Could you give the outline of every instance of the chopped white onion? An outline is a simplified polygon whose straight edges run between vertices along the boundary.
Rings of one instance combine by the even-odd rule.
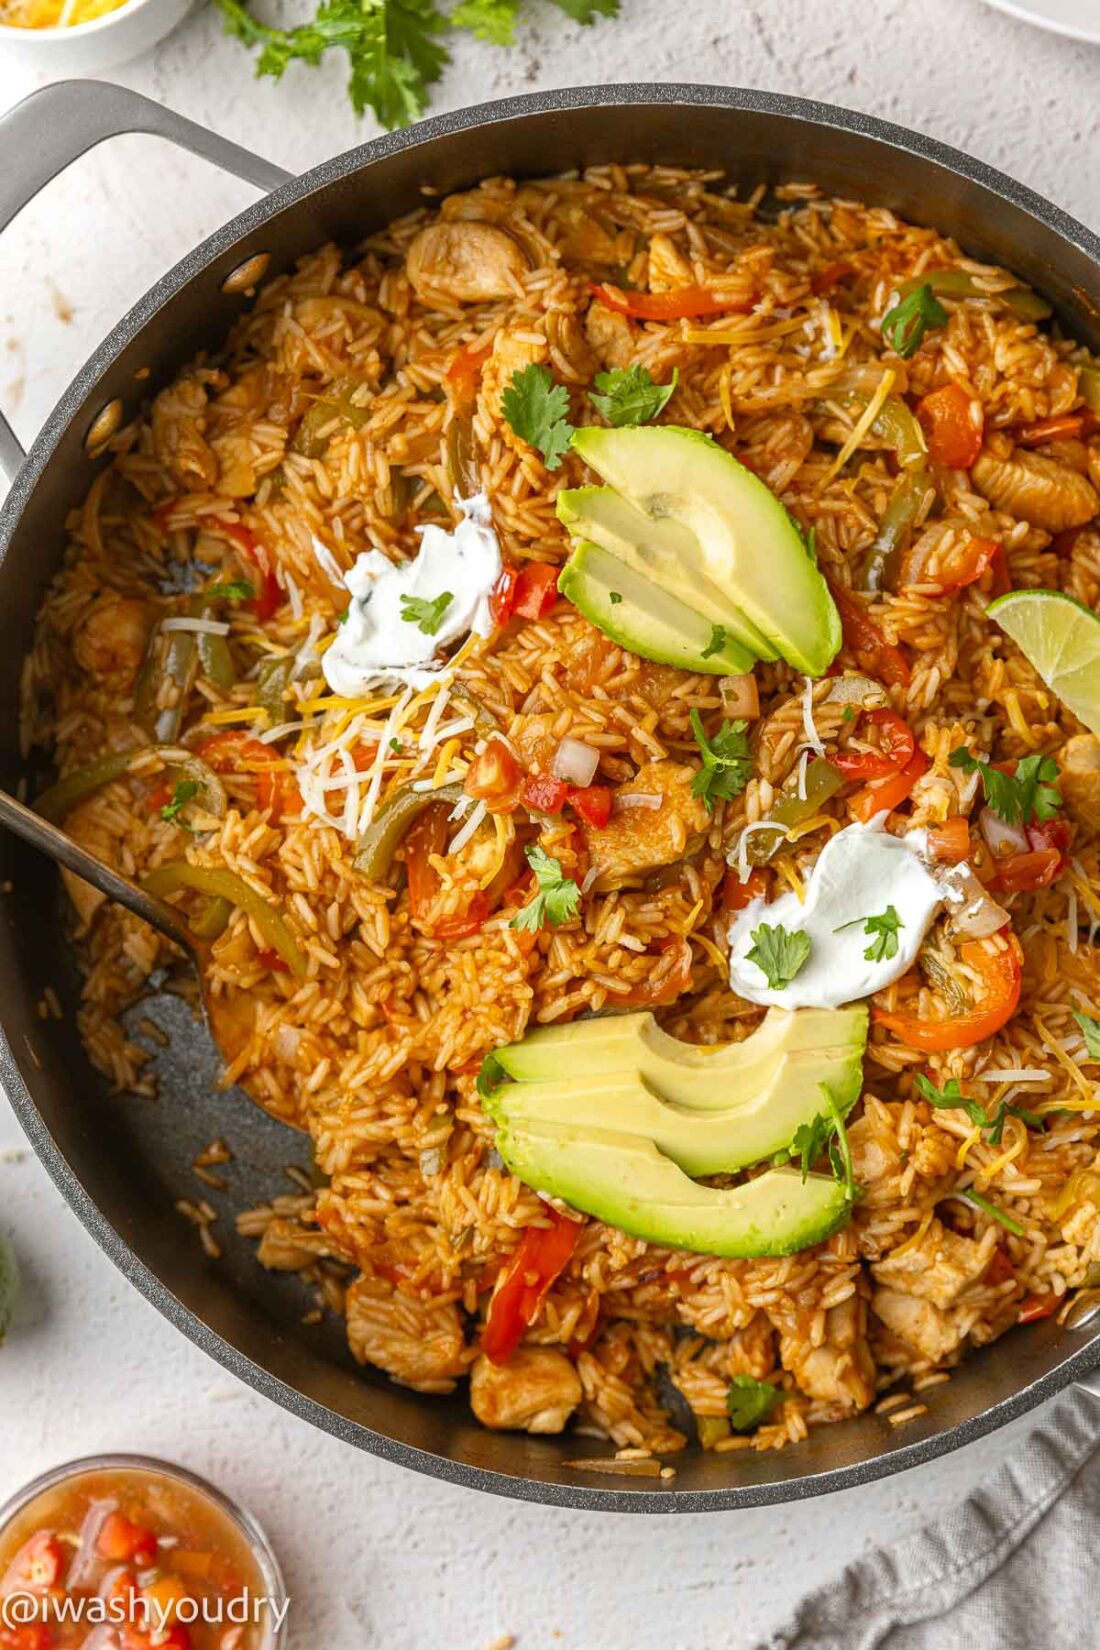
[[[296,1057],[303,1033],[301,1028],[284,1022],[277,1027],[272,1038],[272,1044],[275,1052],[281,1059],[289,1061]]]
[[[105,1498],[92,1501],[79,1529],[78,1545],[68,1572],[66,1586],[79,1588],[88,1586],[99,1562],[96,1547],[99,1535],[107,1518],[118,1506],[117,1499]]]
[[[441,1145],[421,1150],[419,1154],[419,1166],[421,1174],[425,1176],[434,1176],[439,1174],[443,1167],[444,1149]]]
[[[189,632],[219,636],[225,636],[230,632],[230,626],[228,622],[212,620],[198,617],[182,616],[184,617],[170,617],[161,621],[161,629],[166,632]]]
[[[723,677],[720,684],[720,692],[724,711],[727,717],[734,718],[754,719],[759,716],[759,694],[754,674],[750,672],[742,674]]]
[[[561,740],[554,754],[551,765],[551,772],[555,778],[582,788],[591,784],[599,764],[599,751],[585,743],[569,736]]]
[[[949,926],[953,935],[974,939],[987,937],[1004,927],[1010,920],[1008,912],[989,896],[970,866],[964,863],[952,869],[943,879],[945,896],[950,913]]]
[[[614,809],[616,813],[631,807],[640,807],[652,810],[660,809],[663,799],[660,793],[630,792],[624,792],[616,795],[614,802]]]
[[[993,853],[998,856],[1028,851],[1029,845],[1027,834],[1022,827],[1007,823],[990,807],[986,806],[981,809],[979,816],[979,826],[983,836]]]

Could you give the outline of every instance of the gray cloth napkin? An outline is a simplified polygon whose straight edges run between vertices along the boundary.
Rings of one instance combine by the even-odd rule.
[[[1017,1456],[951,1514],[894,1547],[877,1551],[849,1566],[838,1580],[803,1599],[791,1621],[757,1650],[1057,1650],[1100,1643],[1097,1619],[1097,1550],[1100,1531],[1100,1403],[1077,1388],[1057,1403],[1046,1422],[1023,1441]]]

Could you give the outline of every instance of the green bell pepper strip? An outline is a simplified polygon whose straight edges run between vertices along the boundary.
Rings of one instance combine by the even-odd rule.
[[[266,941],[284,960],[296,980],[302,984],[307,974],[306,959],[280,911],[240,877],[227,869],[200,867],[181,860],[167,863],[145,874],[141,884],[152,894],[163,899],[185,889],[206,895],[210,899],[224,899],[243,911],[255,924]],[[209,917],[209,906],[202,916]]]
[[[291,676],[294,666],[293,657],[269,658],[258,669],[256,677],[256,693],[257,701],[267,714],[273,727],[281,724],[285,719],[285,710]]]
[[[213,943],[225,930],[231,918],[234,904],[225,896],[219,895],[209,899],[201,912],[189,925],[193,934],[204,943]]]
[[[173,746],[138,747],[105,755],[67,775],[43,793],[34,803],[35,811],[52,822],[59,822],[82,801],[126,773],[135,757],[147,753],[160,755],[173,770],[182,772],[195,782],[203,794],[207,810],[219,818],[224,817],[227,807],[227,795],[220,779],[204,761]]]
[[[193,685],[199,669],[222,690],[230,689],[237,680],[231,653],[225,637],[211,633],[175,630],[167,632],[158,624],[153,631],[135,688],[134,699],[134,718],[161,742],[172,743],[178,738]],[[200,594],[189,605],[189,616],[207,620],[214,616],[215,604]],[[167,677],[178,689],[172,705],[159,705],[160,684]]]
[[[812,817],[844,784],[843,777],[837,768],[825,758],[816,757],[807,765],[805,777],[805,797],[799,796],[797,774],[791,774],[785,782],[779,795],[765,819],[767,823],[790,828]],[[777,831],[766,834],[755,834],[749,839],[745,858],[754,866],[767,865],[783,845],[786,837]]]
[[[995,298],[1001,301],[1020,319],[1032,321],[1047,319],[1053,313],[1051,305],[1037,293],[1025,286],[1013,286],[997,292],[990,292],[979,285],[975,276],[969,270],[946,269],[925,272],[902,283],[896,289],[901,300],[924,285],[930,285],[933,295],[959,299],[972,298]]]
[[[922,467],[905,470],[897,480],[881,521],[878,534],[866,553],[860,568],[860,588],[865,591],[895,590],[901,570],[901,564],[911,536],[911,529],[929,484],[927,472]]]
[[[372,881],[379,881],[388,873],[396,850],[415,821],[430,805],[446,801],[453,806],[463,794],[462,786],[454,783],[429,791],[415,791],[411,783],[401,786],[380,804],[371,822],[360,839],[354,862],[356,868]]]

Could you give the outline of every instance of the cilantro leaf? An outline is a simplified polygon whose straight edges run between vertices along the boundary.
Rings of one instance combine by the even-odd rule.
[[[622,602],[623,598],[619,592],[613,590],[609,592],[609,600],[613,606]]]
[[[781,1389],[770,1383],[758,1380],[748,1375],[739,1374],[732,1377],[727,1393],[726,1405],[731,1425],[736,1432],[745,1432],[753,1429],[766,1420],[781,1396]]]
[[[559,468],[574,433],[568,421],[569,397],[565,386],[555,384],[549,367],[534,363],[514,373],[502,396],[501,409],[504,418],[519,437],[542,454],[547,470]]]
[[[724,722],[710,740],[706,735],[697,709],[693,708],[690,714],[691,725],[701,754],[703,766],[692,782],[691,794],[703,800],[708,812],[712,812],[717,800],[729,800],[743,791],[751,775],[752,765],[746,734],[747,723],[743,720]],[[712,634],[711,649],[715,639]]]
[[[1025,824],[1052,818],[1061,808],[1063,799],[1055,784],[1059,777],[1058,764],[1050,756],[1032,755],[1018,761],[1014,774],[1008,774],[975,757],[965,747],[959,746],[949,754],[949,764],[967,773],[979,772],[986,802],[1007,824]]]
[[[591,400],[601,414],[615,427],[637,426],[653,420],[662,412],[677,387],[679,369],[674,369],[670,382],[664,386],[656,384],[645,366],[633,365],[625,369],[615,369],[597,374],[595,380],[596,389],[604,393],[590,395]]]
[[[461,4],[450,14],[452,27],[467,28],[476,38],[501,46],[509,46],[515,43],[515,36],[521,0],[462,0]]]
[[[854,1202],[862,1193],[854,1178],[851,1153],[844,1122],[831,1090],[827,1084],[823,1082],[820,1086],[827,1110],[799,1127],[792,1140],[791,1151],[800,1159],[801,1177],[805,1182],[814,1162],[828,1149],[831,1172],[838,1183],[844,1185],[849,1202]]]
[[[1027,1109],[1002,1101],[991,1124],[987,1125],[988,1142],[993,1145],[1001,1145],[1003,1138],[1003,1134],[1006,1117],[1013,1116],[1022,1121],[1026,1127],[1040,1131],[1044,1129],[1045,1118]]]
[[[483,1099],[490,1098],[507,1078],[507,1073],[495,1054],[491,1053],[484,1057],[476,1079],[476,1091]]]
[[[824,1113],[819,1113],[810,1121],[799,1126],[792,1139],[791,1152],[800,1159],[802,1181],[806,1179],[811,1170],[813,1163],[822,1155],[833,1128],[833,1119]]]
[[[538,845],[526,847],[526,857],[536,876],[538,891],[533,899],[519,911],[510,924],[512,928],[534,932],[546,926],[557,927],[574,916],[579,908],[581,893],[576,882],[564,876],[561,864]]]
[[[770,990],[784,989],[803,967],[810,956],[811,944],[808,935],[800,931],[790,932],[781,925],[762,924],[751,933],[753,945],[746,955],[765,975]]]
[[[249,582],[245,580],[237,580],[224,583],[219,583],[208,587],[203,594],[208,597],[224,599],[233,602],[238,602],[252,599],[256,594],[255,587]]]
[[[198,782],[191,780],[183,780],[176,784],[171,801],[162,806],[160,811],[162,819],[166,822],[172,823],[177,821],[183,807],[197,795],[199,788]]]
[[[1086,1057],[1090,1060],[1100,1060],[1100,1021],[1079,1011],[1073,1010],[1073,1016],[1081,1030],[1084,1037],[1086,1048]]]
[[[889,346],[903,359],[909,359],[919,347],[928,328],[940,328],[948,322],[948,313],[934,296],[930,283],[924,283],[888,311],[882,321],[882,336]]]
[[[941,1091],[923,1074],[916,1074],[916,1085],[919,1092],[934,1108],[962,1110],[971,1124],[985,1131],[990,1144],[997,1145],[1002,1143],[1006,1116],[1015,1116],[1029,1128],[1042,1129],[1045,1121],[1038,1114],[1002,1101],[994,1117],[990,1118],[979,1102],[963,1096],[958,1078],[948,1078]]]
[[[706,647],[702,651],[701,658],[708,658],[719,652],[725,646],[727,638],[724,628],[718,625],[713,625],[710,639]]]
[[[863,953],[865,959],[871,961],[889,960],[897,955],[899,948],[898,933],[905,923],[899,917],[895,907],[891,904],[880,914],[857,918],[834,929],[835,934],[862,923],[865,935],[873,941]]]
[[[403,621],[414,623],[421,632],[430,637],[434,637],[441,627],[445,613],[454,600],[453,593],[443,592],[433,600],[406,595],[400,596],[401,617]]]
[[[962,1197],[1014,1235],[1023,1237],[1024,1228],[1010,1215],[994,1203],[975,1191],[971,1186],[961,1193]]]

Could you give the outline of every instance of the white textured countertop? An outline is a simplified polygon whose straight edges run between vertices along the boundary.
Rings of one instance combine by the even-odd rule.
[[[805,1588],[839,1569],[851,1555],[933,1516],[1006,1456],[1025,1423],[911,1475],[821,1501],[740,1514],[619,1520],[512,1503],[438,1484],[346,1449],[239,1386],[161,1320],[98,1253],[29,1153],[0,1098],[0,1224],[15,1237],[28,1281],[21,1319],[0,1356],[0,1500],[38,1469],[98,1449],[144,1450],[176,1458],[213,1477],[257,1511],[282,1554],[292,1595],[292,1650],[482,1650],[507,1633],[525,1650],[746,1650]],[[756,0],[703,0],[670,9],[666,0],[623,0],[620,22],[582,31],[542,4],[514,52],[461,42],[433,103],[437,110],[532,88],[633,79],[711,81],[788,91],[858,108],[925,130],[1011,172],[1095,226],[1100,219],[1100,51],[1040,34],[968,0]],[[52,186],[0,240],[0,403],[28,440],[86,354],[159,273],[253,196],[248,188],[149,139],[127,138],[101,149]],[[297,171],[372,135],[343,102],[341,66],[291,71],[280,87],[253,80],[246,54],[201,10],[155,53],[113,75]],[[38,84],[0,59],[0,111]],[[271,2],[267,16],[302,17],[305,6]]]

